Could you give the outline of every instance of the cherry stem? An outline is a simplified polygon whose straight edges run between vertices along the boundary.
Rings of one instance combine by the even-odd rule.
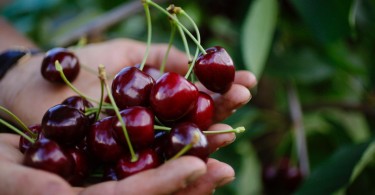
[[[100,102],[90,97],[85,95],[81,92],[74,86],[73,85],[66,77],[64,73],[61,65],[57,59],[55,62],[55,67],[57,71],[59,71],[61,77],[68,86],[76,93],[80,96],[86,99],[96,103],[99,104],[100,104]]]
[[[100,81],[101,90],[100,99],[98,108],[96,112],[96,116],[95,120],[96,122],[99,118],[100,113],[103,106],[104,92],[104,82],[101,78]]]
[[[155,3],[151,0],[145,0],[148,4],[156,8],[168,16],[178,24],[192,40],[199,48],[203,54],[206,54],[207,52],[205,50],[198,41],[189,31],[184,25],[174,18],[172,14],[171,14],[163,8],[157,4]]]
[[[160,73],[163,74],[165,70],[166,63],[168,58],[171,47],[173,43],[176,29],[176,25],[174,21],[170,21],[171,25],[171,33],[169,41],[167,50],[164,57],[162,61],[162,63],[160,67]]]
[[[225,130],[217,130],[205,131],[201,131],[205,134],[214,134],[231,133],[241,133],[245,131],[245,127],[241,126],[233,129]],[[170,131],[171,129],[170,127],[155,125],[154,124],[154,128],[155,130],[159,130]]]
[[[34,144],[35,142],[35,140],[31,138],[27,135],[21,131],[20,130],[9,123],[5,121],[2,119],[0,119],[0,123],[1,123],[6,126],[10,129],[14,131],[18,134],[23,137],[29,141]],[[33,132],[32,134],[34,134]]]
[[[199,142],[200,138],[200,136],[198,132],[194,132],[192,138],[191,142],[183,147],[180,151],[171,158],[168,160],[172,160],[176,159],[184,154],[190,150],[195,144]]]
[[[201,39],[200,34],[198,27],[194,21],[185,11],[180,8],[177,13],[180,14],[181,14],[186,17],[190,21],[194,28],[196,33],[197,39],[197,40],[200,46]],[[196,60],[199,54],[199,48],[198,45],[195,54],[193,58],[190,62],[190,66],[188,71],[185,76],[185,77],[187,80],[192,71],[194,67],[195,63]]]
[[[142,71],[146,63],[147,58],[149,53],[149,51],[151,44],[152,28],[150,12],[148,2],[143,0],[142,1],[145,12],[147,25],[148,32],[147,35],[147,42],[145,54],[144,53],[143,59],[140,66],[140,70]]]
[[[180,35],[183,42],[184,48],[185,46],[185,51],[187,58],[190,63],[191,59],[192,61],[189,48],[187,40],[184,32],[181,27],[182,26],[177,25],[177,29],[179,30]],[[173,14],[174,17],[176,21],[179,21],[175,14]]]
[[[103,82],[107,91],[108,95],[109,98],[117,117],[120,123],[130,152],[131,156],[131,162],[134,162],[138,160],[137,154],[136,156],[130,140],[126,127],[125,123],[120,113],[119,109],[116,104],[114,99],[111,93],[111,91],[108,85],[105,68],[103,65],[99,65],[98,70],[99,68],[99,77]]]
[[[26,125],[27,124],[23,123],[21,119],[20,119],[14,114],[9,110],[4,107],[0,106],[0,110],[6,113],[7,114],[17,122],[21,127],[23,129],[32,135],[32,137],[36,137],[36,134],[29,129]]]

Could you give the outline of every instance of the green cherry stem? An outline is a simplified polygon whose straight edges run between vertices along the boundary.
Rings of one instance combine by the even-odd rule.
[[[23,123],[21,119],[20,119],[14,114],[9,110],[2,106],[0,106],[0,110],[4,112],[12,118],[20,125],[22,129],[26,131],[32,135],[32,137],[36,137],[36,134],[29,129],[26,125],[27,124]]]
[[[107,91],[108,95],[109,98],[117,117],[120,123],[130,152],[131,156],[131,162],[134,162],[138,160],[138,158],[134,151],[127,131],[125,123],[121,116],[119,109],[117,106],[109,88],[107,80],[105,68],[103,65],[99,65],[99,78],[104,81],[103,82]]]
[[[200,136],[198,132],[194,132],[191,142],[183,147],[180,151],[171,158],[168,160],[172,160],[176,159],[184,154],[192,148],[195,144],[199,142],[200,138]]]
[[[171,33],[169,41],[167,50],[162,61],[162,63],[160,67],[160,73],[163,74],[165,70],[166,63],[168,58],[171,47],[173,43],[176,30],[176,25],[174,21],[170,21],[171,27]]]
[[[95,120],[96,122],[99,118],[100,113],[102,109],[104,100],[104,82],[101,78],[100,81],[101,90],[100,99],[98,108],[96,112],[96,116]]]
[[[156,8],[168,16],[178,24],[192,40],[199,48],[203,54],[205,54],[207,53],[203,47],[202,47],[198,41],[189,31],[184,25],[174,18],[172,14],[171,14],[163,8],[157,4],[155,3],[151,0],[143,0],[145,1],[150,5]]]
[[[177,25],[177,29],[179,30],[180,35],[183,42],[184,48],[185,46],[185,51],[187,58],[189,62],[192,60],[191,57],[189,47],[185,34],[180,25]],[[174,14],[173,13],[174,18],[178,23],[179,21],[176,15]]]
[[[142,71],[144,66],[145,66],[146,62],[149,52],[150,46],[151,46],[152,30],[151,17],[148,2],[146,0],[142,0],[142,3],[145,11],[147,26],[148,31],[147,34],[147,42],[145,54],[144,53],[143,59],[140,66],[140,70]]]
[[[200,46],[201,40],[200,33],[198,27],[194,21],[184,10],[180,8],[177,13],[177,14],[181,14],[187,18],[190,21],[194,28],[196,33],[197,40]],[[194,67],[195,62],[199,54],[199,48],[198,45],[195,54],[193,58],[190,62],[191,64],[188,71],[185,76],[185,77],[187,80],[192,71]]]
[[[241,133],[245,131],[245,127],[241,126],[233,129],[225,130],[216,130],[206,131],[202,131],[203,133],[207,135],[210,134],[214,134],[231,133]],[[172,129],[170,127],[155,125],[154,124],[154,129],[156,130],[160,130],[169,131]]]
[[[100,102],[86,95],[81,92],[74,86],[73,85],[66,77],[63,71],[61,64],[56,59],[55,63],[55,67],[58,72],[59,72],[61,77],[68,86],[76,93],[80,96],[86,99],[96,103],[99,104]]]
[[[16,133],[20,135],[32,143],[35,143],[35,140],[31,138],[17,128],[12,125],[11,124],[7,122],[2,119],[0,119],[0,123],[1,123],[6,126],[10,129],[16,132]],[[32,136],[34,134],[33,132]]]

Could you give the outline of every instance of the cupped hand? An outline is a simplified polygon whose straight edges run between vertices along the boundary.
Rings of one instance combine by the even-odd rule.
[[[156,195],[167,194],[211,194],[216,188],[228,183],[234,179],[234,171],[230,166],[214,159],[209,159],[207,164],[195,157],[189,156],[185,156],[167,162],[155,169],[148,170],[129,177],[119,181],[112,181],[104,182],[84,187],[71,187],[68,183],[58,176],[51,173],[27,167],[21,165],[22,159],[22,155],[19,151],[18,146],[19,136],[11,134],[1,133],[0,138],[0,194],[15,194],[19,195],[26,194],[54,194],[58,195],[89,194],[105,194],[109,195],[122,194],[152,194]],[[233,138],[229,137],[211,141],[209,146],[212,151],[229,143]],[[230,127],[223,124],[216,124],[209,129],[216,130]]]

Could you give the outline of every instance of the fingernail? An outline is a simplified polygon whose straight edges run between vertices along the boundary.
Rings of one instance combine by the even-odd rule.
[[[235,178],[236,177],[227,177],[223,179],[218,182],[217,183],[218,188],[219,187],[229,183],[233,181]]]

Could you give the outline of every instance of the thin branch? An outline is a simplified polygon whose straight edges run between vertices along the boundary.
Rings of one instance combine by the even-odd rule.
[[[300,167],[302,174],[306,177],[309,175],[310,171],[309,164],[309,160],[306,141],[305,130],[303,123],[303,115],[301,107],[301,103],[300,103],[295,85],[294,85],[291,81],[287,87],[287,89],[289,106],[291,118],[293,124],[295,135],[295,141],[297,150],[297,154],[299,159]]]
[[[67,46],[72,43],[78,40],[82,37],[94,34],[98,34],[98,32],[102,32],[112,26],[133,15],[143,11],[143,6],[140,0],[133,0],[135,1],[128,2],[123,4],[104,14],[97,17],[91,21],[72,32],[55,41],[56,45],[63,46]],[[159,3],[165,2],[167,0],[154,0],[154,2]]]

